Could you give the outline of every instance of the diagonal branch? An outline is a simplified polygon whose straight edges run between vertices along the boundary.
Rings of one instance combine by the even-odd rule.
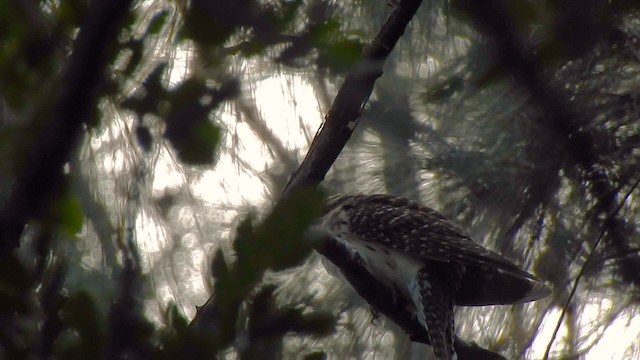
[[[321,129],[314,139],[304,161],[293,174],[282,195],[281,201],[297,191],[307,187],[315,187],[320,183],[351,136],[359,121],[362,110],[372,91],[375,81],[382,75],[384,63],[408,24],[421,4],[421,0],[405,0],[398,3],[371,45],[366,49],[362,59],[346,77],[339,92],[334,101]],[[349,251],[330,239],[322,239],[316,250],[337,266],[359,295],[373,307],[400,326],[410,337],[412,341],[429,343],[427,334],[414,316],[408,312],[406,304],[394,303],[387,300],[393,298],[391,290],[370,285],[376,283],[376,278],[361,265],[353,261]],[[503,360],[502,356],[473,345],[468,344],[456,337],[455,347],[460,359]],[[203,315],[195,317],[190,326],[195,329],[209,327],[201,322],[216,321]],[[213,295],[203,307],[199,309],[198,315],[207,313],[207,307],[215,308],[215,301]]]
[[[384,62],[392,50],[421,3],[421,0],[405,0],[396,6],[371,45],[367,47],[362,58],[356,66],[346,77],[339,92],[334,101],[321,130],[316,136],[305,159],[298,169],[294,172],[281,197],[280,202],[295,192],[305,187],[315,187],[323,180],[325,175],[350,137],[359,119],[363,107],[372,91],[375,81],[381,76]],[[211,325],[219,322],[215,311],[217,307],[214,293],[205,304],[199,310],[189,326],[197,332],[201,329],[212,329]]]
[[[336,97],[320,131],[316,136],[302,164],[294,173],[281,196],[286,197],[300,188],[316,186],[321,182],[351,136],[359,121],[362,110],[369,98],[375,82],[383,73],[383,66],[385,61],[421,4],[422,0],[405,0],[398,4],[384,24],[372,43],[366,49],[362,58],[356,66],[346,77]]]

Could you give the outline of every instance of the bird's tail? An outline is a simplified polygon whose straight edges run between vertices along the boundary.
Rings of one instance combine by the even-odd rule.
[[[435,355],[435,359],[440,360],[456,360],[457,356],[453,345],[455,337],[455,330],[452,297],[449,290],[451,284],[447,283],[444,279],[431,273],[426,268],[418,272],[417,280],[415,284],[410,284],[410,289],[417,309],[418,319],[426,329]]]

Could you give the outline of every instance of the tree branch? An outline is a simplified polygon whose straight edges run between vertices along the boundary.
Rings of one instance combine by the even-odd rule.
[[[84,132],[83,126],[90,126],[93,121],[91,112],[96,105],[99,86],[102,82],[103,75],[109,61],[109,53],[132,2],[131,0],[93,0],[89,6],[61,80],[60,96],[53,105],[53,113],[51,119],[45,119],[48,109],[39,109],[33,122],[43,121],[43,125],[35,131],[33,146],[29,148],[24,161],[14,178],[12,191],[0,209],[0,254],[7,253],[19,246],[19,239],[26,224],[46,211],[54,195],[64,185],[64,175],[63,168],[80,142]],[[30,124],[35,127],[39,124]]]
[[[279,201],[283,201],[296,191],[306,187],[315,187],[323,180],[325,175],[350,137],[359,119],[363,107],[372,91],[375,82],[382,74],[383,64],[423,0],[405,0],[396,6],[371,45],[368,46],[362,58],[352,71],[347,75],[338,94],[334,100],[321,131],[317,134],[305,159],[298,169],[294,172]],[[214,293],[203,306],[199,308],[198,313],[189,326],[197,332],[203,329],[212,329],[213,324],[218,323],[217,307]]]
[[[282,194],[283,199],[296,190],[308,186],[312,187],[318,185],[324,178],[329,169],[351,136],[360,119],[361,113],[371,93],[375,82],[383,73],[383,66],[385,61],[421,4],[422,0],[407,0],[399,2],[373,41],[366,49],[362,58],[353,70],[346,77],[336,97],[320,131],[316,136],[302,164],[294,173]]]

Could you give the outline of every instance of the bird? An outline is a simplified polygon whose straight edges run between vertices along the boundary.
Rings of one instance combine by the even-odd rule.
[[[456,360],[457,356],[454,346],[456,339],[454,319],[454,306],[478,306],[521,303],[540,299],[551,293],[545,284],[504,257],[476,243],[456,224],[438,212],[416,201],[401,197],[383,194],[368,195],[358,194],[332,196],[327,200],[317,227],[349,254],[351,262],[356,266],[365,269],[374,283],[366,285],[380,287],[386,295],[391,293],[389,309],[399,304],[425,330],[436,360]],[[348,277],[344,276],[332,261],[330,253],[320,253],[331,261],[322,261],[328,272],[349,283]]]

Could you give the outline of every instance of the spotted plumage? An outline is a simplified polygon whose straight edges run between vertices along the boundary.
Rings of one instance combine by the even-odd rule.
[[[354,257],[379,279],[381,286],[386,286],[393,290],[394,297],[402,297],[411,307],[417,319],[427,331],[437,360],[456,359],[453,343],[455,336],[452,305],[478,305],[507,304],[534,300],[547,295],[546,287],[534,277],[503,257],[475,243],[456,225],[434,210],[414,201],[389,195],[348,195],[331,198],[326,205],[320,228],[326,231],[337,241],[352,251]]]

